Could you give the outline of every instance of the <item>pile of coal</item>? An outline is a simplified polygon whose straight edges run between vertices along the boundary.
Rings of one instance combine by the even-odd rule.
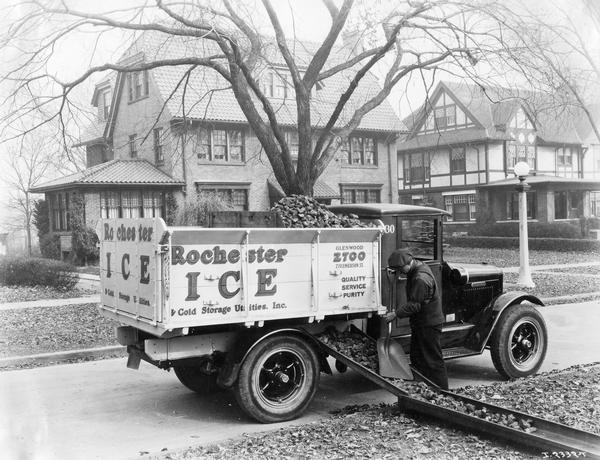
[[[338,352],[350,358],[365,367],[376,372],[378,371],[378,359],[377,350],[375,342],[362,334],[356,332],[348,331],[340,332],[333,328],[328,328],[324,333],[318,336],[319,340],[326,344]]]
[[[326,206],[307,196],[301,195],[293,195],[280,199],[270,210],[278,213],[285,228],[336,228],[365,227],[366,225],[360,222],[356,216],[339,216],[328,210]]]
[[[513,414],[508,414],[490,411],[487,407],[465,402],[448,396],[442,393],[422,382],[410,382],[397,379],[391,381],[391,383],[407,392],[411,397],[429,402],[435,405],[464,413],[501,425],[530,433],[538,431],[533,425],[533,421],[529,419],[515,417]]]

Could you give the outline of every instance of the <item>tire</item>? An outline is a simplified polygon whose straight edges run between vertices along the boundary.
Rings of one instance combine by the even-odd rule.
[[[292,335],[280,335],[269,337],[258,343],[250,352],[241,366],[238,378],[234,388],[234,394],[239,405],[249,416],[262,423],[272,423],[294,419],[301,415],[311,402],[317,389],[319,378],[319,362],[315,350],[302,338]]]
[[[519,304],[508,308],[503,311],[491,337],[490,348],[493,363],[497,371],[506,379],[520,378],[537,373],[546,355],[548,341],[546,324],[542,316],[534,306]]]
[[[223,391],[223,389],[217,385],[217,374],[207,374],[203,372],[199,366],[174,366],[173,369],[175,374],[181,383],[190,390],[200,394],[209,394],[221,391]]]

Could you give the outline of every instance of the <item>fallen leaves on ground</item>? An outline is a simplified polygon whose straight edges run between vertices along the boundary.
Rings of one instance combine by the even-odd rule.
[[[261,434],[246,435],[241,439],[235,439],[215,444],[193,447],[152,458],[169,460],[212,459],[337,459],[358,458],[381,459],[414,459],[431,458],[447,460],[480,459],[539,459],[540,454],[454,428],[431,418],[404,414],[394,405],[353,405],[341,409],[322,421],[289,427]],[[512,409],[523,410],[527,408],[532,414],[551,419],[555,418],[562,423],[597,433],[600,428],[600,365],[576,366],[565,371],[555,371],[509,382],[501,382],[488,386],[466,387],[456,392]],[[564,404],[554,405],[563,400]]]
[[[481,401],[516,410],[600,435],[600,365],[595,366],[577,366],[561,371],[553,371],[504,383],[495,383],[487,386],[465,387],[455,392]]]
[[[513,249],[489,248],[473,248],[449,247],[444,249],[444,260],[449,262],[476,263],[486,263],[500,267],[512,267],[519,266],[519,251],[517,248]],[[530,265],[560,265],[576,263],[595,262],[600,261],[600,257],[599,253],[579,251],[575,252],[563,251],[553,251],[529,250],[529,259]]]
[[[521,290],[530,293],[539,297],[547,298],[577,294],[600,292],[600,277],[580,276],[567,276],[561,273],[552,274],[548,273],[540,273],[532,272],[532,277],[535,287],[529,288],[519,286],[515,287],[509,285],[511,284],[517,283],[519,275],[516,273],[504,273],[504,282],[508,285],[504,287],[506,291],[515,290]]]
[[[10,357],[94,347],[113,345],[117,345],[114,332],[114,327],[116,323],[101,316],[95,303],[69,306],[14,309],[0,311],[0,357]]]
[[[88,296],[98,294],[98,289],[79,289],[75,288],[66,290],[43,286],[0,286],[0,303],[6,303],[32,301],[51,299],[61,299]]]

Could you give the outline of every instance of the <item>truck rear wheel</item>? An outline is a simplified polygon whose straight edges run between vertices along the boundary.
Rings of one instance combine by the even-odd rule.
[[[174,366],[173,369],[175,374],[179,380],[184,386],[193,391],[200,394],[210,394],[218,391],[222,391],[222,388],[217,385],[217,374],[206,374],[197,366]]]
[[[250,352],[241,367],[234,391],[237,400],[241,408],[250,416],[262,423],[280,422],[296,418],[306,409],[314,397],[319,379],[319,362],[315,350],[302,338],[292,335],[280,335],[269,337],[258,343]]]
[[[506,379],[524,377],[536,373],[543,361],[547,350],[547,331],[544,319],[537,309],[529,305],[519,305],[508,307],[502,314],[491,337],[490,350],[494,366],[499,373]]]

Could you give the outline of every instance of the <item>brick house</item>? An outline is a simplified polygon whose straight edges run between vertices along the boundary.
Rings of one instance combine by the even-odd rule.
[[[91,104],[97,108],[97,121],[88,128],[80,145],[86,148],[87,169],[81,173],[40,185],[31,191],[47,193],[53,229],[66,230],[69,205],[68,191],[85,191],[86,222],[92,227],[100,217],[146,216],[150,190],[153,194],[153,215],[165,215],[165,196],[170,191],[179,204],[195,200],[199,193],[215,192],[229,200],[235,209],[266,211],[282,194],[267,159],[226,81],[214,71],[198,68],[192,72],[184,86],[186,68],[161,67],[146,71],[112,74],[96,84]],[[397,202],[396,161],[396,138],[402,124],[389,104],[385,102],[367,114],[315,185],[314,196],[324,202]],[[290,79],[280,57],[259,69],[259,81],[273,105],[280,124],[284,129],[292,155],[297,154],[296,106]],[[128,50],[121,63],[134,63],[201,52],[210,53],[213,45],[180,38],[161,38],[155,33],[145,33]],[[347,87],[350,74],[346,72],[329,78],[319,84],[312,96],[312,118],[317,129],[325,124],[339,97]],[[379,86],[376,78],[369,74],[360,85],[344,111],[339,125],[349,120],[353,106],[359,106],[375,94]],[[302,42],[295,47],[296,59],[301,65],[316,49],[314,44]],[[341,62],[353,53],[349,48],[341,47],[332,53]]]
[[[592,134],[583,135],[582,128],[586,123],[566,113],[535,111],[524,97],[516,98],[500,88],[482,88],[466,83],[440,82],[425,105],[404,120],[410,132],[398,146],[398,170],[399,200],[403,203],[421,203],[425,201],[450,212],[449,228],[463,232],[476,221],[507,222],[518,220],[518,195],[515,189],[518,180],[512,171],[516,162],[526,161],[531,169],[528,181],[532,188],[528,194],[528,216],[530,220],[542,222],[575,221],[581,217],[597,216],[598,207],[594,202],[600,189],[600,162],[591,161],[589,141]]]

